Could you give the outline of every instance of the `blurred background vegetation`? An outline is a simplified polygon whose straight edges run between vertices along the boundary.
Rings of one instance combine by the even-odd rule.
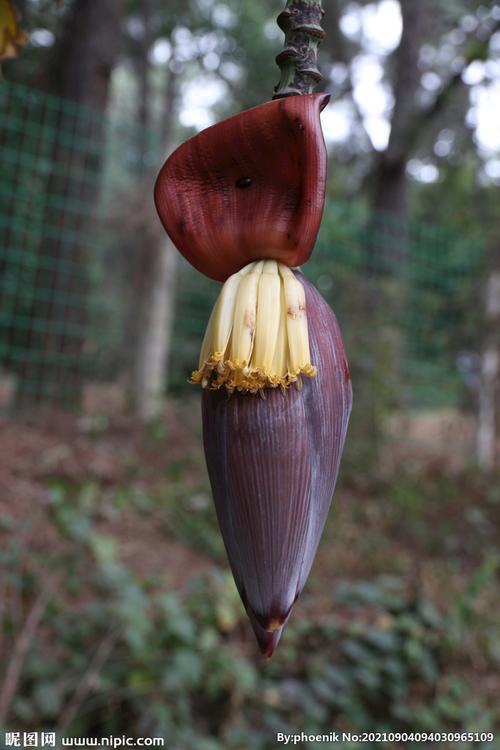
[[[304,270],[339,316],[352,369],[355,404],[336,499],[313,572],[274,659],[262,664],[230,576],[215,519],[201,448],[199,395],[187,384],[217,287],[182,262],[164,235],[152,205],[152,183],[167,154],[184,139],[221,118],[269,99],[279,75],[274,60],[283,40],[274,20],[284,4],[274,0],[19,0],[15,3],[30,41],[17,58],[3,61],[0,97],[0,729],[53,729],[77,736],[163,736],[175,750],[269,750],[278,731],[389,730],[500,731],[500,626],[495,613],[498,599],[500,291],[499,209],[500,157],[500,4],[435,0],[326,1],[321,66],[332,101],[323,116],[330,175],[324,220],[314,255]]]

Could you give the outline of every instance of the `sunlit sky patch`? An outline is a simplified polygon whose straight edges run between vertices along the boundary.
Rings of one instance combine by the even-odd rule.
[[[201,129],[213,124],[215,119],[212,110],[213,107],[227,95],[227,87],[225,83],[214,76],[206,75],[200,75],[186,87],[179,117],[181,124],[187,127],[192,127],[197,129]]]
[[[471,103],[470,117],[475,128],[475,135],[478,145],[485,153],[485,155],[492,154],[500,151],[500,79],[489,83],[488,85],[479,85],[472,89],[470,93]]]

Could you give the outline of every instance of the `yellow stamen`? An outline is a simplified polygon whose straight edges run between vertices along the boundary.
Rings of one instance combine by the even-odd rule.
[[[202,344],[198,370],[193,372],[190,381],[214,390],[223,387],[230,393],[235,391],[264,395],[264,389],[281,387],[283,394],[292,382],[299,388],[303,386],[301,376],[314,377],[317,369],[310,362],[309,340],[304,286],[288,267],[271,260],[251,263],[227,279],[212,312]]]

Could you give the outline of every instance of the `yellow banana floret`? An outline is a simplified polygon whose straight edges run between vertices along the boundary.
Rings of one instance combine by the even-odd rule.
[[[295,381],[300,388],[302,374],[313,378],[317,372],[310,360],[308,327],[304,286],[289,268],[273,260],[252,262],[226,280],[211,315],[202,344],[198,370],[192,373],[191,382],[213,389],[224,387],[230,392],[237,391],[263,394],[263,389],[280,387],[284,390]]]
[[[26,33],[19,28],[17,18],[18,14],[12,0],[0,0],[0,61],[17,57],[21,48],[27,43],[28,37]]]
[[[302,374],[313,376],[317,373],[310,362],[309,340],[306,307],[305,292],[302,284],[289,268],[280,263],[280,275],[282,279],[286,311],[288,346],[288,372],[291,377],[298,377]]]
[[[254,348],[252,360],[252,366],[266,375],[271,375],[280,321],[280,314],[275,315],[276,304],[279,304],[281,284],[276,261],[266,261],[259,281],[258,292],[258,300]]]

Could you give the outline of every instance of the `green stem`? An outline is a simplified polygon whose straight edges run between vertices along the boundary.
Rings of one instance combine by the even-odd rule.
[[[279,26],[285,33],[285,43],[284,48],[277,57],[276,61],[281,71],[281,78],[275,89],[274,99],[294,95],[300,95],[312,93],[316,85],[322,80],[322,76],[317,66],[317,55],[319,45],[324,37],[325,33],[321,26],[323,13],[321,0],[287,0],[285,9],[278,17],[277,22]]]

